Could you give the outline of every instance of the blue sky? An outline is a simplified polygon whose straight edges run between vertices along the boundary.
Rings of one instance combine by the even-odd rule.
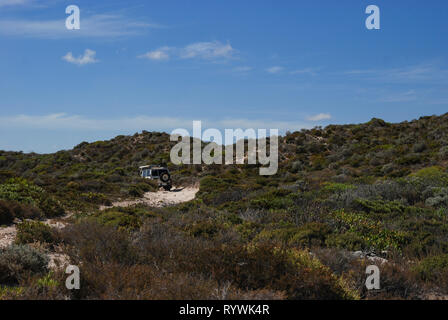
[[[70,148],[82,141],[92,141],[111,138],[119,134],[132,134],[141,130],[170,132],[178,127],[191,130],[192,120],[203,120],[203,127],[230,128],[278,128],[281,132],[320,125],[364,122],[376,117],[395,122],[414,119],[424,115],[441,114],[448,111],[448,1],[439,0],[425,1],[409,0],[280,1],[194,0],[162,1],[0,0],[0,149],[47,152]],[[381,30],[369,30],[365,27],[366,7],[372,3],[381,9]],[[65,26],[67,5],[77,5],[81,11],[81,30],[67,30]]]

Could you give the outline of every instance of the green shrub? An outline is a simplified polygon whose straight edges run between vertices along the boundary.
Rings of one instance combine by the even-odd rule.
[[[158,187],[158,183],[153,180],[145,180],[145,182],[141,182],[137,184],[137,188],[138,188],[144,192],[146,192],[157,191]]]
[[[241,224],[237,225],[235,229],[242,239],[248,241],[252,240],[260,231],[262,229],[262,225],[258,223],[247,221],[245,221]]]
[[[444,160],[448,160],[448,146],[443,146],[445,147],[440,148],[439,152],[439,156]]]
[[[136,254],[128,235],[128,233],[108,225],[103,225],[94,220],[84,220],[79,223],[67,226],[61,230],[63,241],[71,246],[67,253],[70,257],[70,261],[74,264],[80,264],[99,263],[103,266],[108,263],[119,264],[126,266],[134,264],[137,260]]]
[[[324,185],[322,189],[322,191],[330,193],[336,193],[341,192],[352,189],[356,188],[356,187],[350,184],[339,183],[327,182],[328,183],[324,183]]]
[[[393,249],[397,250],[401,250],[403,246],[409,242],[409,233],[399,230],[393,230],[385,227],[384,222],[370,219],[368,214],[347,212],[343,211],[333,212],[332,215],[335,223],[335,227],[346,232],[355,233],[354,238],[361,238],[363,243],[370,249],[385,250],[389,250]],[[333,243],[338,243],[336,239],[332,239]]]
[[[380,200],[372,200],[358,199],[354,201],[360,208],[361,210],[366,212],[383,213],[404,213],[407,207],[397,201],[388,202]]]
[[[139,198],[143,197],[143,196],[145,192],[137,185],[134,185],[129,188],[129,192],[128,192],[130,196]]]
[[[90,192],[86,193],[81,194],[82,199],[87,202],[102,205],[110,206],[113,204],[112,203],[108,197],[101,193],[97,193]]]
[[[44,196],[40,199],[39,203],[39,207],[42,211],[46,217],[50,218],[64,215],[65,211],[59,202],[51,197]]]
[[[448,174],[442,167],[436,166],[424,168],[410,175],[410,177],[414,183],[415,183],[437,187],[448,187]]]
[[[247,247],[241,246],[225,246],[206,249],[189,259],[182,268],[188,272],[200,272],[205,275],[212,275],[220,283],[231,282],[241,289],[250,290],[265,289],[285,292],[288,299],[357,299],[356,294],[347,288],[345,283],[306,251],[286,250],[267,244],[258,244],[260,245]]]
[[[30,183],[24,179],[20,178],[14,178],[9,180],[4,184],[0,184],[0,199],[14,201],[37,206],[42,193],[44,192],[43,189]]]
[[[42,288],[50,289],[58,286],[59,284],[59,282],[55,279],[53,278],[53,274],[54,273],[50,272],[38,280],[37,281],[37,285]]]
[[[293,201],[294,195],[291,190],[283,189],[280,189],[272,191],[263,194],[254,199],[250,200],[249,207],[253,209],[285,209],[290,208],[294,205]]]
[[[325,244],[326,239],[332,232],[331,228],[327,225],[322,223],[316,222],[311,222],[300,227],[298,232],[289,240],[289,243],[292,244],[311,247],[313,245],[317,245],[321,246]]]
[[[53,217],[63,215],[64,211],[60,203],[48,194],[41,188],[33,184],[22,178],[14,178],[9,180],[4,184],[0,184],[0,199],[12,201],[15,201],[23,205],[38,207],[46,217]]]
[[[42,217],[42,213],[38,208],[28,205],[21,204],[15,201],[6,201],[0,200],[0,224],[9,224],[13,222],[14,218],[25,219],[37,219]]]
[[[25,221],[17,225],[17,229],[16,244],[27,244],[37,242],[52,244],[58,243],[58,238],[52,228],[45,224],[41,222],[35,221]]]
[[[14,219],[14,214],[12,208],[10,207],[10,203],[9,203],[5,201],[0,201],[0,225],[3,225],[12,223]]]
[[[13,245],[4,249],[0,249],[0,283],[5,284],[15,284],[33,274],[45,274],[47,271],[48,257],[40,252],[26,245]]]
[[[1,286],[0,284],[0,300],[6,299],[10,299],[12,297],[18,297],[22,295],[24,291],[24,288],[20,287]]]
[[[358,234],[354,232],[348,232],[341,234],[334,234],[330,235],[326,241],[326,245],[329,247],[332,247],[344,249],[352,251],[364,250],[368,248],[366,241]]]
[[[448,207],[448,188],[431,188],[434,190],[431,190],[432,196],[427,198],[425,202],[426,206],[437,207]]]
[[[415,270],[423,281],[438,281],[442,280],[446,281],[448,274],[448,254],[444,254],[442,255],[432,256],[421,260],[415,268]]]
[[[192,236],[195,237],[213,238],[218,232],[219,230],[216,224],[210,221],[203,221],[194,224],[189,228],[190,230],[189,231]]]
[[[261,232],[256,238],[257,241],[276,240],[291,245],[303,247],[310,247],[313,245],[324,245],[327,237],[331,232],[331,230],[329,226],[325,224],[317,222],[311,222],[313,223],[308,223],[300,227],[293,225],[284,225],[274,226],[274,229],[270,230],[266,229]]]
[[[142,223],[140,218],[134,215],[129,214],[124,212],[116,211],[112,209],[102,213],[95,219],[100,223],[107,226],[111,226],[121,230],[133,231],[139,229]]]

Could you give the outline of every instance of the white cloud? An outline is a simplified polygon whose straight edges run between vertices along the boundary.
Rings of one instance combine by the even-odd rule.
[[[139,116],[137,117],[126,117],[119,119],[98,119],[88,118],[77,115],[70,115],[63,113],[55,113],[57,114],[40,115],[21,115],[6,117],[0,117],[0,123],[2,127],[22,127],[30,129],[61,130],[75,130],[108,131],[121,130],[130,131],[148,128],[156,130],[166,127],[187,125],[188,122],[173,118]]]
[[[145,58],[151,60],[168,60],[170,56],[169,55],[169,51],[172,50],[168,47],[162,47],[153,51],[148,52],[142,55],[138,56],[138,58]]]
[[[163,26],[130,19],[121,15],[111,14],[98,14],[89,16],[81,15],[81,28],[78,30],[67,30],[65,24],[65,19],[55,20],[12,20],[4,19],[0,20],[0,35],[45,38],[53,39],[70,38],[81,38],[79,37],[92,38],[119,37],[123,36],[138,35],[144,33],[147,29],[160,28]]]
[[[365,76],[365,77],[376,81],[398,83],[421,82],[426,82],[431,80],[436,81],[446,81],[448,78],[448,70],[442,68],[438,65],[433,63],[428,63],[424,64],[415,65],[397,68],[383,69],[362,69],[352,70],[344,72],[344,75],[355,76]]]
[[[269,73],[274,74],[275,74],[279,73],[284,70],[284,68],[279,66],[275,66],[271,67],[265,70]]]
[[[64,113],[39,115],[28,115],[0,116],[0,128],[15,128],[32,130],[36,129],[43,130],[70,130],[83,132],[88,131],[94,131],[133,132],[141,130],[168,131],[178,128],[184,128],[191,131],[192,125],[192,121],[198,119],[183,119],[172,117],[153,117],[145,116],[125,117],[117,119],[99,119],[89,118],[77,115],[70,115]],[[217,128],[221,129],[230,128],[236,129],[237,128],[245,129],[249,128],[262,129],[297,130],[311,127],[310,125],[302,122],[288,121],[281,121],[258,119],[229,119],[213,120],[203,119],[203,129],[208,128]]]
[[[318,121],[327,120],[331,119],[331,115],[327,113],[321,113],[307,117],[307,120],[310,121]]]
[[[0,0],[0,7],[5,6],[23,5],[26,4],[30,2],[30,0]]]
[[[388,102],[392,103],[399,102],[408,102],[417,100],[417,98],[415,90],[409,90],[409,91],[398,93],[391,94],[380,99],[381,102]]]
[[[235,51],[229,43],[223,44],[217,40],[212,42],[199,42],[188,45],[180,50],[180,57],[184,59],[188,59],[197,58],[206,59],[227,58],[231,58],[235,53]]]
[[[0,138],[0,149],[7,150],[22,150],[26,152],[54,152],[58,150],[71,148],[83,141],[93,141],[110,139],[118,135],[127,135],[144,130],[170,133],[174,130],[180,128],[186,129],[192,136],[192,127],[194,118],[186,119],[171,117],[153,117],[142,115],[138,116],[117,118],[91,117],[58,113],[59,114],[36,115],[22,115],[0,116],[0,130],[3,134]],[[236,119],[229,118],[222,120],[216,120],[202,119],[202,132],[209,128],[217,128],[224,136],[224,129],[266,129],[269,135],[271,129],[279,129],[280,134],[284,134],[287,130],[294,131],[312,127],[310,124],[292,121],[281,121],[258,119]]]
[[[278,130],[283,131],[292,130],[290,131],[300,130],[306,128],[311,128],[312,126],[303,122],[289,121],[266,120],[262,119],[224,119],[219,121],[212,124],[218,128],[224,128],[235,129],[239,128],[244,129],[250,128],[257,129],[280,129]]]
[[[95,59],[96,53],[95,51],[88,49],[86,49],[83,56],[75,57],[73,56],[72,52],[68,52],[62,59],[70,63],[76,64],[79,65],[83,65],[90,64],[98,62],[99,61]]]
[[[182,48],[170,47],[165,46],[138,56],[138,58],[144,58],[152,60],[165,60],[169,59],[171,55],[175,56],[181,59],[198,59],[211,60],[228,59],[233,57],[237,51],[229,44],[231,43],[223,44],[217,40],[212,42],[198,42],[190,44]]]
[[[252,70],[254,68],[247,66],[239,66],[241,67],[236,67],[232,69],[234,72],[241,73],[246,73]]]
[[[318,74],[317,71],[321,68],[304,68],[306,69],[295,70],[290,72],[290,74],[294,75],[301,74],[307,74],[312,76],[316,76]]]

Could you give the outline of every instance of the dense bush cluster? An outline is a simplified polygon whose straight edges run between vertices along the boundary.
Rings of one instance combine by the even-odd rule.
[[[7,224],[12,222],[14,218],[24,219],[25,218],[33,218],[54,217],[59,216],[64,214],[64,210],[60,202],[51,196],[42,188],[33,184],[22,178],[13,178],[0,185],[0,224]]]
[[[72,261],[83,264],[83,281],[81,290],[76,297],[89,299],[122,297],[151,299],[158,298],[183,298],[192,299],[243,298],[247,297],[301,299],[350,299],[357,298],[357,294],[348,288],[343,279],[334,274],[306,251],[282,248],[272,244],[264,243],[248,246],[235,240],[226,243],[201,237],[193,237],[187,234],[177,232],[164,224],[155,224],[150,220],[143,225],[139,232],[132,235],[112,227],[88,220],[64,230],[65,241],[73,248],[69,252]],[[170,283],[174,279],[178,283]]]
[[[57,232],[47,225],[41,222],[37,221],[25,221],[18,225],[17,228],[16,244],[28,244],[38,242],[50,244],[55,244],[59,241],[58,237]]]
[[[37,274],[43,275],[47,270],[48,258],[37,250],[25,245],[13,245],[4,249],[0,249],[0,284],[15,284],[27,279],[29,276]]]

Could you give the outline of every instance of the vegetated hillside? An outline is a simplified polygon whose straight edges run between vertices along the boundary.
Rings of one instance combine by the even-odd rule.
[[[65,208],[79,212],[75,223],[56,236],[42,238],[42,226],[28,227],[26,239],[35,238],[51,247],[62,242],[71,261],[83,264],[83,289],[71,298],[251,298],[325,299],[382,298],[420,298],[448,294],[448,170],[448,114],[394,124],[377,119],[358,125],[335,125],[292,133],[280,138],[279,171],[275,176],[259,176],[257,165],[173,165],[168,161],[172,145],[167,134],[148,132],[92,143],[82,143],[72,150],[46,155],[0,152],[0,223],[7,224],[15,217],[53,216]],[[138,176],[138,166],[151,163],[167,163],[178,186],[200,181],[200,190],[195,201],[167,208],[150,208],[142,205],[131,208],[114,208],[98,212],[98,205],[105,204],[118,197],[140,197],[145,191],[154,190],[154,185]],[[368,293],[364,286],[366,265],[374,263],[380,266],[382,291]],[[23,298],[36,296],[36,282],[23,282],[21,273],[14,273],[7,280],[24,288]],[[68,294],[63,288],[47,290],[39,296],[57,298]],[[3,254],[17,255],[15,250],[0,254],[0,269]],[[46,272],[30,272],[38,279]],[[97,278],[100,271],[109,277]]]
[[[373,119],[366,124],[354,125],[331,125],[325,128],[316,128],[288,134],[280,139],[280,158],[279,173],[267,180],[292,182],[306,178],[319,183],[326,179],[339,182],[352,181],[366,181],[371,182],[380,177],[387,178],[403,177],[424,166],[445,165],[448,160],[448,121],[448,114],[440,117],[424,117],[414,121],[395,124],[387,123],[379,119]],[[205,176],[211,174],[220,174],[237,167],[249,176],[259,174],[254,166],[212,166],[196,165],[176,167],[169,163],[169,152],[175,143],[169,141],[169,134],[145,131],[131,136],[120,136],[108,141],[99,141],[92,143],[83,142],[71,150],[42,155],[0,151],[0,179],[4,180],[10,177],[22,177],[53,192],[70,192],[71,188],[83,192],[97,192],[114,195],[121,193],[124,197],[131,187],[142,181],[138,176],[138,166],[146,164],[167,163],[180,183],[188,182],[186,178]]]

